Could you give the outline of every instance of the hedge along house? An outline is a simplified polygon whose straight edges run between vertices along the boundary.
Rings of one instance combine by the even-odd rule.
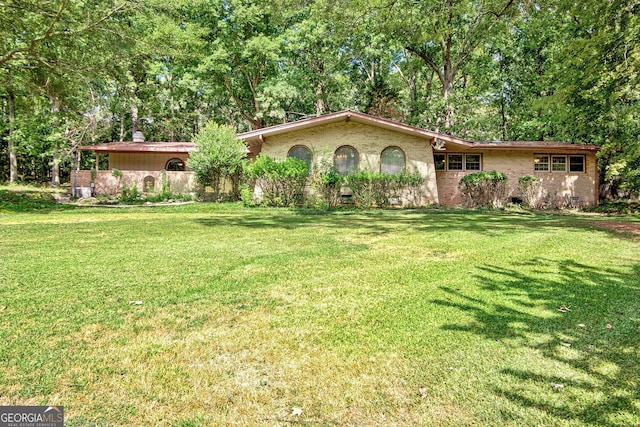
[[[495,170],[507,174],[510,188],[508,198],[519,198],[518,181],[521,176],[533,176],[539,178],[549,197],[566,200],[575,205],[592,205],[598,202],[598,176],[596,156],[598,146],[545,141],[537,142],[516,141],[502,142],[468,141],[357,112],[347,110],[340,112],[243,133],[238,136],[247,143],[251,156],[266,155],[281,160],[289,156],[300,158],[317,165],[328,158],[343,175],[351,171],[365,170],[395,173],[400,171],[417,172],[425,179],[417,200],[403,200],[421,206],[437,203],[456,205],[463,202],[458,186],[461,178],[470,173]]]
[[[539,142],[500,142],[468,141],[357,112],[349,110],[242,133],[237,136],[247,143],[249,160],[261,154],[282,160],[288,156],[300,158],[319,166],[324,159],[333,164],[343,174],[359,170],[379,171],[393,173],[405,170],[418,173],[425,179],[416,200],[401,200],[421,206],[437,203],[456,205],[463,202],[458,186],[460,179],[469,173],[494,170],[506,173],[509,179],[510,198],[518,198],[518,178],[528,175],[538,177],[549,196],[569,200],[575,205],[594,205],[598,199],[597,146],[545,141]],[[186,169],[186,160],[194,147],[194,143],[158,143],[134,138],[134,142],[99,144],[80,148],[109,156],[109,171],[77,171],[77,187],[89,187],[93,182],[96,194],[116,193],[119,184],[131,185],[134,181],[140,190],[145,190],[151,182],[156,189],[160,187],[163,171],[176,193],[195,190],[194,173]],[[122,171],[122,183],[112,173],[112,168]]]

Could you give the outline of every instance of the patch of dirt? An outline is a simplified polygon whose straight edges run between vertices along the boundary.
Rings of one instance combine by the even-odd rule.
[[[603,229],[612,230],[632,234],[636,236],[640,237],[640,222],[633,222],[611,221],[600,221],[596,222],[591,223],[594,227]]]

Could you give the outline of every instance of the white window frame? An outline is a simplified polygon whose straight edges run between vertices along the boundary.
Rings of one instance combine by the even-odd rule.
[[[464,167],[465,171],[472,171],[477,172],[482,171],[482,156],[481,154],[473,153],[465,153],[464,156]],[[467,165],[468,164],[467,157],[468,156],[478,156],[478,169],[469,169]],[[477,162],[473,162],[471,163],[475,163]]]
[[[586,155],[582,154],[562,154],[540,153],[534,153],[534,173],[556,173],[573,174],[586,173],[586,166],[587,162]],[[579,171],[571,171],[571,158],[582,158],[582,169]],[[563,159],[564,163],[560,162],[554,164],[554,159]],[[536,160],[546,158],[548,162],[544,163]],[[564,165],[563,169],[556,168],[560,165]],[[546,165],[546,169],[540,169],[538,168]]]
[[[546,154],[534,154],[534,172],[549,172],[550,170],[550,155]],[[541,162],[543,161],[539,160],[544,158],[546,158],[546,162]],[[546,166],[546,168],[542,169],[541,166]],[[540,167],[540,169],[537,168]]]
[[[555,173],[566,173],[567,171],[567,156],[565,155],[551,155],[551,171]],[[554,163],[555,158],[556,159],[562,159],[565,161],[562,163]],[[555,165],[563,165],[563,169],[562,170],[556,169]]]
[[[435,156],[440,155],[444,156],[445,161],[443,170],[436,167],[435,171],[444,172],[444,171],[451,172],[479,172],[483,170],[483,158],[482,153],[434,153],[434,163],[437,164],[441,162],[437,162]],[[467,164],[467,156],[479,156],[479,169],[468,169]],[[461,156],[461,169],[452,169],[449,167],[450,163],[450,156]],[[472,163],[477,163],[475,162],[469,162]]]

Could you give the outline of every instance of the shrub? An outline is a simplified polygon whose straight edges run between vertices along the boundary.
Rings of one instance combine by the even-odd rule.
[[[408,173],[390,174],[378,172],[361,171],[356,173],[345,176],[345,183],[351,189],[354,200],[358,205],[368,209],[374,206],[382,208],[389,206],[391,197],[400,197],[401,193],[407,190],[411,190],[415,191],[423,182],[425,179],[416,173]]]
[[[523,176],[519,178],[518,185],[518,189],[524,205],[529,208],[538,209],[543,206],[545,196],[545,192],[540,179],[533,176]]]
[[[256,183],[262,191],[262,201],[269,206],[287,206],[302,202],[304,198],[304,188],[308,179],[309,170],[307,164],[302,160],[290,157],[282,161],[278,161],[268,156],[259,156],[254,162],[245,167],[245,174]]]
[[[508,178],[506,174],[495,171],[485,171],[470,174],[463,177],[459,183],[459,187],[466,205],[472,207],[484,206],[497,208],[502,206],[503,202],[508,190],[507,184]]]
[[[327,159],[323,159],[315,170],[311,178],[311,184],[317,199],[315,205],[323,209],[330,209],[336,207],[340,202],[341,188],[344,183],[344,176],[340,175],[332,163]]]
[[[138,190],[137,183],[133,182],[130,186],[123,186],[121,194],[118,199],[120,202],[127,203],[132,203],[138,201]]]
[[[246,152],[246,147],[242,141],[237,138],[235,129],[229,126],[223,126],[210,122],[204,126],[200,132],[194,138],[196,148],[187,161],[188,167],[195,172],[197,181],[203,188],[209,186],[213,188],[215,200],[219,199],[221,184],[224,179],[230,179],[233,185],[232,193],[237,194],[244,163]]]

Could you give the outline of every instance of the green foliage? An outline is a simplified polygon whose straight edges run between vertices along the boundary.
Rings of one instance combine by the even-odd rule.
[[[640,214],[640,201],[636,200],[617,200],[613,201],[602,201],[597,205],[583,209],[588,212],[594,212],[607,214],[622,215],[627,215],[631,214],[636,215]]]
[[[240,199],[242,202],[244,206],[251,207],[256,205],[256,203],[254,199],[253,198],[253,189],[251,188],[246,184],[242,184],[240,187]]]
[[[508,179],[507,175],[501,172],[493,171],[484,171],[470,174],[463,177],[459,183],[459,187],[466,205],[473,207],[479,207],[481,206],[497,208],[502,206],[508,190],[507,183]]]
[[[581,215],[426,210],[306,214],[300,211],[213,204],[196,204],[175,207],[55,210],[46,214],[9,212],[0,216],[0,331],[3,361],[2,396],[7,402],[73,400],[74,413],[68,424],[139,427],[191,423],[203,426],[228,425],[230,414],[245,425],[525,426],[620,427],[637,426],[640,378],[638,340],[640,244],[635,236],[607,228],[611,225],[637,225],[636,221]],[[302,417],[289,416],[293,407],[302,408]]]
[[[122,191],[118,199],[122,203],[137,203],[139,195],[138,187],[136,182],[132,182],[129,186],[123,186]]]
[[[518,181],[518,190],[521,196],[524,206],[531,208],[537,209],[542,207],[545,199],[546,193],[542,185],[541,180],[533,176],[521,176]]]
[[[393,198],[399,198],[405,190],[412,189],[420,186],[424,180],[418,173],[406,173],[390,174],[379,172],[362,171],[345,176],[345,185],[351,189],[353,199],[356,204],[364,208],[371,208],[375,206],[381,208],[390,207]]]
[[[317,167],[315,168],[311,177],[311,185],[314,191],[314,195],[316,198],[316,206],[321,209],[331,209],[337,206],[340,202],[341,188],[344,183],[344,176],[339,173],[333,164],[332,160],[328,157],[322,157]]]
[[[255,161],[246,166],[245,171],[246,175],[255,182],[262,192],[262,201],[269,206],[288,206],[301,203],[304,199],[304,190],[309,177],[309,172],[308,167],[305,161],[295,158],[289,157],[281,161],[276,160],[268,156],[259,155]]]
[[[231,180],[236,188],[239,183],[239,178],[242,174],[246,152],[246,147],[242,141],[238,139],[234,128],[230,126],[222,126],[209,121],[194,138],[196,148],[187,160],[187,166],[195,172],[197,181],[202,187],[211,186],[214,190],[215,198],[219,199],[222,180],[227,179]]]
[[[54,209],[62,209],[69,206],[57,205],[55,200],[50,192],[43,192],[34,190],[32,191],[17,191],[0,189],[0,213],[5,212],[21,212],[42,211]]]

